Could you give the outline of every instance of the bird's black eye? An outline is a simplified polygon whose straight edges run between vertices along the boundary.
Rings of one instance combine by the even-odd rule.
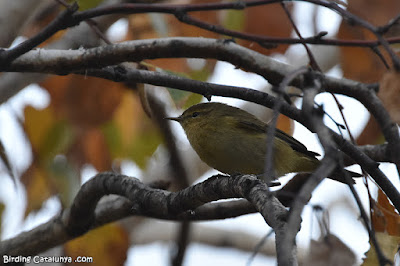
[[[198,112],[194,112],[192,115],[193,118],[198,116],[200,113]]]

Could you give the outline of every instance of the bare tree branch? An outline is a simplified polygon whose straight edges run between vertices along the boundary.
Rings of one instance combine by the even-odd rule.
[[[105,195],[110,194],[124,195],[132,202],[131,209],[131,214],[164,219],[173,219],[182,213],[191,212],[206,203],[220,199],[243,197],[250,201],[261,214],[270,226],[275,229],[278,246],[286,230],[285,223],[287,212],[277,199],[272,196],[267,197],[265,191],[266,185],[255,177],[247,176],[228,177],[224,176],[216,176],[201,183],[177,192],[171,192],[151,188],[143,184],[137,179],[114,173],[101,173],[84,184],[76,197],[72,207],[50,221],[30,231],[22,233],[17,237],[0,242],[0,250],[1,254],[18,255],[33,255],[63,243],[86,232],[97,225],[95,209],[99,200]],[[273,209],[276,216],[270,216]]]
[[[73,49],[77,49],[80,47],[91,47],[98,46],[102,44],[98,37],[88,25],[84,23],[80,25],[69,29],[63,36],[63,37],[49,44],[46,48],[49,49],[62,49],[66,50]],[[35,83],[39,83],[49,75],[42,73],[9,73],[3,73],[0,77],[0,102],[3,103],[16,94],[21,90],[30,84]],[[117,20],[122,16],[118,15],[112,15],[110,16],[106,16],[96,19],[96,24],[101,31],[104,31]]]
[[[295,44],[300,43],[327,45],[335,45],[365,47],[375,47],[385,42],[391,43],[400,41],[398,38],[384,39],[377,41],[351,40],[346,40],[328,39],[322,38],[324,34],[319,34],[312,37],[303,39],[291,38],[283,38],[244,33],[227,29],[221,26],[210,24],[190,16],[188,13],[195,11],[225,10],[229,9],[240,10],[250,7],[286,2],[282,0],[250,0],[250,1],[211,3],[183,4],[123,4],[104,6],[76,13],[74,16],[74,24],[87,19],[110,14],[121,13],[128,14],[149,13],[154,12],[174,15],[180,21],[203,29],[224,35],[253,41],[259,43]],[[300,0],[303,1],[322,6],[337,12],[342,16],[351,20],[376,34],[380,32],[367,22],[339,7],[336,3],[317,0]]]
[[[38,12],[42,10],[43,6],[47,5],[50,1],[49,0],[45,1],[27,0],[17,0],[13,1],[0,1],[0,18],[8,23],[0,23],[0,47],[9,47],[18,35],[24,30],[26,26],[30,25],[33,21]]]
[[[74,4],[64,11],[60,13],[60,15],[35,36],[10,49],[6,50],[0,50],[0,63],[6,65],[19,56],[29,51],[37,46],[49,38],[64,27],[62,25],[67,23],[70,19],[72,14],[78,10],[78,6],[75,1]]]
[[[2,70],[7,71],[38,71],[59,74],[76,73],[77,69],[81,69],[82,73],[110,79],[117,81],[123,77],[116,70],[113,74],[111,69],[107,70],[112,77],[107,77],[106,72],[90,70],[89,68],[98,68],[110,65],[114,65],[128,60],[133,61],[140,61],[146,59],[178,57],[213,58],[231,63],[235,65],[263,76],[272,84],[278,86],[284,77],[295,70],[292,66],[282,63],[230,42],[209,39],[187,38],[169,38],[165,39],[136,41],[84,50],[68,51],[32,51],[14,61],[10,66]],[[346,95],[359,100],[374,116],[380,124],[383,132],[390,145],[392,160],[400,170],[400,139],[397,128],[373,90],[364,84],[350,80],[333,78],[317,74],[323,77],[322,91]],[[304,87],[303,81],[304,77],[300,75],[289,84],[300,88]],[[159,81],[155,84],[153,80],[154,85],[168,85]],[[137,82],[144,82],[140,78],[136,76]],[[207,92],[202,94],[207,97],[211,94]],[[232,94],[227,96],[236,97]]]

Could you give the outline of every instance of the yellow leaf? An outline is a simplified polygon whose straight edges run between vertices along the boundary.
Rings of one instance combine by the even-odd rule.
[[[102,0],[77,0],[77,2],[79,6],[79,10],[81,11],[96,7],[102,3],[104,1]]]
[[[112,122],[108,123],[103,129],[106,140],[112,152],[113,159],[120,158],[130,158],[141,168],[145,167],[148,159],[150,157],[161,142],[161,138],[159,134],[158,130],[144,112],[141,105],[138,97],[127,91],[123,97],[120,105],[115,112]]]
[[[154,152],[161,142],[162,140],[157,128],[152,124],[151,125],[149,120],[140,131],[139,134],[134,139],[132,144],[129,148],[128,155],[140,168],[144,168],[148,159]]]
[[[374,208],[371,210],[371,214],[372,224],[376,233],[376,237],[380,247],[382,251],[388,259],[393,261],[395,255],[398,250],[399,245],[400,241],[400,216],[395,210],[394,206],[390,203],[385,194],[380,190],[378,192],[378,201],[373,203]],[[363,265],[367,266],[372,265],[378,265],[379,263],[375,250],[370,241],[371,246],[369,251],[367,253]]]
[[[54,114],[53,110],[50,106],[42,110],[38,110],[30,106],[27,106],[24,111],[25,117],[24,127],[34,151],[34,156],[38,156],[39,162],[45,162],[54,156],[64,151],[71,143],[73,139],[73,133],[69,126],[66,122],[56,118]]]
[[[40,110],[38,110],[31,106],[27,106],[24,110],[24,114],[25,120],[24,125],[25,131],[29,139],[33,149],[35,152],[39,152],[42,146],[43,141],[49,130],[55,122],[55,118],[51,109],[47,108]]]
[[[129,241],[127,232],[120,226],[114,223],[99,228],[91,231],[84,235],[65,244],[65,255],[75,258],[82,256],[89,258],[93,258],[92,265],[102,266],[123,265],[126,259],[127,253],[129,246]],[[76,263],[77,266],[80,263]]]
[[[5,204],[1,202],[0,203],[0,228],[1,226],[2,216],[5,209]],[[1,236],[1,229],[0,231],[0,238]]]
[[[400,236],[400,216],[395,210],[394,206],[390,203],[385,194],[380,189],[378,192],[378,201],[374,203],[374,207],[371,211],[372,217],[372,223],[376,232],[382,232],[387,233],[394,236]]]
[[[25,186],[27,197],[27,204],[25,212],[26,217],[31,211],[35,211],[40,209],[43,202],[49,198],[53,194],[53,190],[50,185],[48,181],[48,176],[43,170],[32,164],[25,172],[21,177],[21,181]]]
[[[126,90],[123,94],[121,102],[115,112],[113,117],[113,121],[115,126],[118,130],[121,140],[122,146],[129,145],[138,133],[140,126],[141,119],[145,116],[141,106],[140,102],[136,96],[130,91]]]
[[[245,15],[243,11],[239,10],[227,10],[226,13],[226,15],[222,25],[226,28],[232,30],[240,31],[243,30],[244,25],[245,21]]]
[[[389,259],[393,261],[396,253],[397,252],[400,241],[400,237],[396,236],[392,236],[386,233],[377,232],[376,235],[377,240],[385,256]],[[376,254],[375,249],[372,245],[370,240],[370,242],[371,246],[369,250],[366,254],[366,258],[364,260],[362,265],[365,266],[374,266],[379,265],[379,261]]]

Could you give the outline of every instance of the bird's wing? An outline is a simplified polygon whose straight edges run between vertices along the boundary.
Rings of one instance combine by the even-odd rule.
[[[256,121],[251,121],[239,120],[237,124],[237,127],[244,130],[248,131],[250,133],[266,133],[266,131],[265,124],[256,123],[258,122]]]
[[[290,145],[292,149],[296,151],[311,157],[319,156],[319,154],[308,150],[305,145],[295,139],[284,132],[278,129],[276,129],[275,136],[276,137],[282,140]],[[256,122],[258,121],[243,121],[243,120],[238,122],[238,127],[249,131],[255,133],[267,133],[268,125],[259,123]]]
[[[298,152],[302,153],[311,157],[319,156],[320,154],[308,150],[307,147],[297,140],[284,132],[278,129],[276,129],[276,131],[275,136],[280,139],[288,143],[292,148],[294,150]]]

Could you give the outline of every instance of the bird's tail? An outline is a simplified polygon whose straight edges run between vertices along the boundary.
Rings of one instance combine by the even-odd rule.
[[[342,183],[347,184],[346,177],[345,177],[343,172],[342,169],[337,168],[334,172],[332,172],[328,178],[335,180]],[[353,185],[355,182],[353,178],[357,178],[362,177],[362,175],[358,173],[347,170],[344,170],[351,178]]]

